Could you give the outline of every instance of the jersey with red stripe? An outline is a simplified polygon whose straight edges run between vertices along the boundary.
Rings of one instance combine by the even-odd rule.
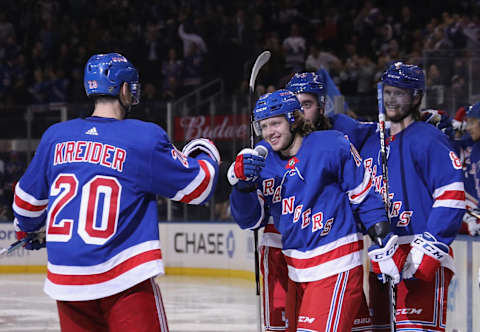
[[[387,139],[388,173],[391,223],[395,233],[399,235],[401,243],[409,243],[414,235],[429,232],[438,240],[449,245],[454,239],[460,226],[465,207],[465,197],[462,168],[462,164],[453,150],[446,135],[433,126],[422,122],[414,122],[398,134]],[[363,158],[364,165],[372,174],[374,190],[380,193],[384,188],[381,162],[379,134],[370,136],[360,152]]]
[[[31,163],[16,187],[13,208],[21,229],[28,232],[37,230],[46,224],[46,232],[48,259],[48,273],[44,288],[47,294],[58,300],[91,300],[115,294],[153,276],[163,273],[158,227],[156,194],[187,203],[202,204],[212,195],[219,167],[208,155],[202,153],[194,158],[186,157],[171,144],[164,130],[155,124],[134,120],[119,120],[108,118],[90,117],[85,119],[77,119],[53,125],[44,134]]]
[[[243,228],[255,228],[262,224],[265,209],[272,216],[276,227],[282,236],[282,245],[288,266],[290,279],[300,282],[318,280],[350,269],[361,264],[362,236],[353,214],[368,228],[378,222],[386,220],[385,210],[379,195],[370,190],[371,186],[370,174],[363,168],[359,154],[341,132],[328,130],[312,133],[304,138],[298,153],[290,159],[284,159],[267,144],[268,153],[264,167],[257,182],[259,190],[249,193],[241,192],[234,186],[231,196],[231,208],[234,219]]]

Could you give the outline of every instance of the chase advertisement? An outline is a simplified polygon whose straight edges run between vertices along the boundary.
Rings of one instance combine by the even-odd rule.
[[[160,223],[160,230],[163,255],[166,263],[166,267],[187,267],[254,271],[253,259],[254,255],[253,232],[241,230],[236,224],[227,223],[223,224],[213,223]]]

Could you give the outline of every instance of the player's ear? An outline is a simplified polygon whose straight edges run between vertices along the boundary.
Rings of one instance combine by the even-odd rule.
[[[121,87],[120,94],[120,98],[124,104],[125,103],[127,102],[130,106],[132,98],[129,86],[127,82],[123,82]]]

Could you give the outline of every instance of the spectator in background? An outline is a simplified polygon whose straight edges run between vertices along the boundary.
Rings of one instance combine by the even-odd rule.
[[[293,23],[290,27],[290,32],[289,36],[284,39],[282,43],[282,46],[285,53],[285,69],[291,72],[299,72],[303,70],[305,63],[306,42],[305,38],[301,34],[299,24]]]
[[[199,87],[202,82],[203,76],[202,77],[203,72],[204,54],[202,50],[197,47],[199,46],[195,43],[191,43],[188,50],[183,62],[184,66],[183,67],[182,75],[183,81],[183,94],[186,94]],[[173,77],[169,77],[169,84],[174,82],[175,78]]]
[[[145,54],[146,60],[143,60],[144,65],[143,66],[144,70],[142,71],[145,73],[143,78],[146,82],[150,82],[154,84],[158,85],[162,84],[159,73],[162,67],[162,59],[164,54],[162,50],[162,45],[160,42],[160,37],[158,33],[158,29],[156,25],[152,24],[148,24],[146,28],[145,38],[144,42],[142,46],[144,54]]]
[[[0,41],[4,41],[8,39],[10,37],[15,35],[15,30],[14,26],[7,18],[6,12],[2,11],[0,13]]]
[[[180,81],[182,76],[183,68],[183,61],[177,57],[177,53],[175,48],[169,48],[167,58],[162,64],[162,68],[161,73],[162,71],[163,78],[162,89],[168,89],[170,84],[174,81],[176,86]]]
[[[48,66],[45,71],[47,78],[46,84],[48,88],[48,102],[52,103],[67,102],[67,94],[69,90],[69,86],[70,82],[65,76],[63,69],[58,67],[56,68]]]
[[[188,23],[181,23],[178,28],[178,33],[183,43],[183,51],[184,59],[192,54],[192,49],[193,49],[200,54],[206,54],[208,50],[205,42],[203,38],[198,34],[193,32],[193,28],[192,24]],[[195,47],[192,46],[195,45]]]
[[[368,57],[364,55],[359,55],[357,58],[358,69],[357,72],[357,88],[356,95],[362,96],[366,96],[374,94],[374,85],[373,76],[375,72],[375,65],[372,60]]]
[[[318,44],[312,44],[310,47],[310,51],[307,57],[305,64],[306,71],[316,71],[322,68],[326,69],[329,72],[332,66],[337,66],[341,63],[340,59],[330,52],[326,51],[320,51]]]
[[[48,84],[44,77],[44,73],[40,67],[37,67],[34,71],[34,81],[32,85],[28,88],[31,98],[32,103],[37,104],[42,104],[47,102],[48,98]]]

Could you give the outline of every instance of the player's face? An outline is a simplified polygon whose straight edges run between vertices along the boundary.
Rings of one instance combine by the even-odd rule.
[[[304,115],[305,119],[310,120],[313,124],[314,122],[315,124],[319,117],[319,115],[323,113],[323,108],[320,108],[317,97],[315,95],[308,93],[301,93],[296,95],[301,105],[304,112]]]
[[[387,85],[385,84],[383,92],[384,103],[386,114],[389,120],[393,122],[398,122],[405,118],[405,117],[409,112],[412,106],[412,99],[413,97],[410,90]]]
[[[480,119],[476,118],[467,118],[467,125],[466,129],[467,131],[470,135],[473,141],[477,141],[480,140]]]
[[[290,126],[288,122],[285,117],[283,115],[265,119],[260,121],[260,125],[263,138],[269,143],[274,151],[281,151],[286,149],[290,145],[292,138],[292,134],[290,130]]]

